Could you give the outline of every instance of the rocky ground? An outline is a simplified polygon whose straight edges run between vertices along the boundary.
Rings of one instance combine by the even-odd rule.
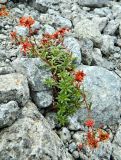
[[[14,3],[11,0],[7,5],[10,15],[6,17],[0,17],[0,160],[74,160],[121,160],[121,78],[121,2],[106,0],[37,0],[35,1],[28,1],[28,4],[21,1],[18,3]],[[77,145],[82,142],[87,130],[83,123],[87,116],[87,113],[85,109],[80,109],[74,116],[69,118],[69,125],[66,127],[60,127],[55,120],[56,112],[45,112],[53,102],[52,92],[45,85],[43,81],[52,74],[49,71],[42,68],[44,64],[39,58],[28,58],[22,57],[19,47],[12,44],[9,34],[17,25],[19,17],[31,15],[41,26],[41,31],[34,37],[39,40],[43,33],[53,33],[57,28],[64,27],[70,28],[70,32],[64,37],[64,44],[72,53],[74,57],[77,57],[77,68],[81,69],[86,73],[86,77],[84,81],[84,85],[88,93],[93,104],[93,108],[92,113],[97,125],[104,124],[104,129],[110,133],[110,139],[104,143],[100,143],[100,147],[93,150],[86,146],[80,152],[77,148]],[[15,28],[19,34],[27,34],[27,31],[20,27]]]

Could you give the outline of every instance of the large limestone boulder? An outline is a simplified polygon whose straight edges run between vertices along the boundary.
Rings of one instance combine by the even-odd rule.
[[[121,111],[121,103],[120,98],[121,92],[120,94],[121,88],[121,82],[119,77],[114,73],[103,68],[94,66],[81,66],[77,68],[79,69],[77,70],[83,70],[86,75],[85,79],[82,86],[84,86],[85,91],[87,91],[87,97],[88,101],[92,102],[92,116],[95,120],[97,125],[98,124],[104,124],[108,125],[110,124],[114,124],[120,119]],[[81,121],[81,123],[86,119],[88,118],[88,113],[86,108],[82,108],[86,106],[83,106],[78,113],[75,114],[75,116],[77,116],[79,121]]]
[[[36,107],[33,103],[29,102],[28,103],[22,110],[22,114],[20,118],[10,127],[5,129],[0,132],[0,160],[10,159],[19,160],[52,160],[72,160],[72,158],[68,152],[66,150],[62,142],[59,138],[51,128],[45,119],[38,111]]]
[[[28,100],[29,100],[29,92],[28,83],[26,77],[24,75],[17,73],[10,73],[12,74],[0,75],[0,103],[6,103],[12,100],[16,101],[21,106],[25,105]]]
[[[93,41],[95,45],[96,45],[100,46],[102,42],[102,36],[100,32],[99,28],[96,23],[93,23],[95,22],[88,19],[82,19],[81,21],[76,24],[74,30],[76,34],[76,35],[79,39],[83,39],[87,38]]]

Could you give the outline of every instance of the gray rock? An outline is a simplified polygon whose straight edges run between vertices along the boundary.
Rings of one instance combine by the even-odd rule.
[[[103,58],[102,57],[101,50],[98,48],[94,48],[92,54],[92,63],[91,64],[93,65],[102,66],[104,62]]]
[[[55,4],[57,4],[61,1],[59,0],[36,0],[37,5],[38,4],[41,4],[42,6],[46,6],[50,7],[50,5]]]
[[[15,30],[17,34],[17,35],[22,36],[23,36],[23,37],[28,35],[29,33],[29,29],[27,27],[21,26],[17,26],[16,25]]]
[[[7,56],[6,57],[5,50],[4,52],[0,46],[0,61],[2,61],[6,60]]]
[[[11,73],[15,72],[15,71],[9,63],[5,63],[4,61],[0,61],[0,75],[8,74]]]
[[[115,4],[112,4],[112,12],[113,14],[116,19],[120,17],[121,12],[121,8],[120,4],[117,3],[113,3]]]
[[[49,107],[52,103],[53,99],[52,93],[48,91],[42,91],[40,92],[32,92],[32,97],[34,102],[38,107],[40,109]]]
[[[110,7],[105,7],[101,8],[95,8],[94,11],[95,14],[100,16],[101,17],[106,17],[107,15],[111,15],[111,11],[112,13],[111,9],[108,8]]]
[[[89,39],[84,39],[81,44],[82,60],[83,64],[90,65],[92,63],[92,59],[93,47],[93,42]]]
[[[61,140],[65,143],[70,141],[71,137],[70,131],[65,127],[63,127],[61,131],[59,133]]]
[[[31,26],[32,31],[39,30],[41,25],[40,24],[38,21],[34,21],[36,22]]]
[[[72,26],[72,24],[70,20],[61,16],[58,14],[55,15],[46,13],[47,14],[41,14],[39,20],[40,18],[40,20],[43,24],[47,24],[52,25],[55,27],[62,27],[71,28]]]
[[[0,75],[0,103],[6,103],[12,100],[14,100],[19,103],[18,104],[23,106],[23,105],[27,104],[26,103],[29,99],[29,92],[28,83],[26,77],[21,74],[15,73],[11,73],[13,74]]]
[[[73,139],[76,144],[77,145],[84,142],[86,134],[85,132],[79,131],[77,132],[73,135]]]
[[[21,118],[16,121],[12,126],[1,131],[0,136],[0,143],[1,141],[0,150],[0,156],[1,160],[10,159],[23,160],[27,159],[38,160],[42,159],[45,160],[51,160],[49,159],[58,160],[58,159],[65,160],[74,160],[66,150],[62,142],[56,134],[51,129],[51,128],[45,119],[38,111],[36,107],[33,103],[29,102],[22,110],[22,114]]]
[[[97,7],[101,7],[107,4],[110,0],[80,0],[79,3],[81,6],[94,7],[94,8]]]
[[[119,26],[119,23],[114,20],[111,20],[108,24],[104,30],[104,34],[113,35],[114,35],[117,30]]]
[[[110,160],[111,155],[112,151],[112,146],[110,141],[105,142],[107,141],[103,142],[101,142],[99,143],[99,147],[94,150],[93,155],[92,154],[92,159],[97,159],[96,158],[98,159],[100,160],[101,159],[106,160]],[[96,157],[94,158],[93,157]]]
[[[79,65],[81,62],[81,51],[80,50],[81,48],[78,41],[74,38],[72,37],[65,37],[64,42],[63,43],[66,48],[72,53],[73,58],[76,58],[75,63]]]
[[[78,151],[74,151],[72,154],[75,159],[79,158],[79,152]]]
[[[119,34],[121,38],[121,24],[120,22],[119,29]]]
[[[46,13],[48,9],[48,7],[47,6],[43,6],[42,4],[35,3],[35,1],[31,2],[30,1],[29,5],[33,6],[36,10],[42,13]]]
[[[120,124],[116,134],[114,137],[113,143],[113,147],[112,158],[115,160],[120,160],[121,158],[121,137],[120,139],[121,135],[121,124]]]
[[[69,123],[68,128],[71,130],[76,131],[80,130],[81,126],[81,124],[79,123],[77,119],[78,119],[78,116],[75,115],[75,116],[67,118],[69,119]]]
[[[77,148],[77,146],[75,142],[73,142],[69,144],[69,150],[71,153],[75,151]]]
[[[88,159],[95,160],[110,160],[111,155],[112,151],[112,146],[110,142],[110,141],[105,142],[107,141],[103,142],[100,142],[98,145],[100,146],[92,150],[92,148],[87,147],[89,146],[85,146],[84,150],[83,148],[83,152],[80,151],[79,153],[80,157],[81,158],[85,160],[90,160]]]
[[[45,14],[41,14],[39,18],[39,20],[40,20],[42,24],[46,24],[47,26],[47,24],[52,25],[55,21],[55,15],[52,15],[47,13]]]
[[[54,129],[57,125],[57,120],[56,113],[54,112],[48,112],[45,117],[48,122],[49,123],[51,128]]]
[[[101,48],[102,53],[107,56],[110,56],[114,51],[114,45],[116,41],[116,37],[108,35],[103,35],[103,42]]]
[[[19,58],[12,62],[14,69],[15,67],[16,71],[25,75],[26,75],[29,83],[29,85],[32,91],[44,91],[48,90],[48,88],[45,84],[45,81],[46,79],[51,77],[51,74],[48,68],[47,68],[45,63],[41,60],[39,59],[41,58],[21,58],[19,59]]]
[[[121,46],[121,39],[117,39],[117,44],[120,48]]]
[[[79,157],[83,160],[89,160],[89,159],[84,153],[80,152],[79,153]],[[98,159],[93,159],[96,160],[100,160]]]
[[[17,102],[13,101],[8,102],[10,103],[5,104],[1,104],[0,107],[0,128],[2,128],[7,127],[12,125],[18,117],[19,113],[19,108]]]
[[[71,28],[72,26],[72,24],[70,20],[58,15],[55,17],[55,22],[54,22],[56,26],[61,27]]]
[[[44,28],[45,33],[53,34],[55,31],[55,29],[51,26],[46,24],[45,23]]]
[[[16,7],[15,7],[11,9],[12,13],[13,14],[18,17],[22,17],[22,16],[24,12],[20,9]]]
[[[0,34],[0,40],[2,40],[2,41],[7,38],[6,35],[2,34]]]
[[[102,36],[97,25],[98,24],[96,24],[92,21],[88,19],[84,19],[82,20],[78,23],[76,24],[74,30],[76,34],[76,36],[80,39],[87,38],[93,41],[95,45],[96,45],[100,46],[102,41]]]
[[[85,160],[102,160],[100,159],[105,160],[109,160],[112,152],[112,146],[110,141],[109,140],[104,142],[99,142],[98,147],[94,149],[90,148],[89,146],[85,144],[87,132],[83,132],[80,131],[76,132],[73,136],[73,138],[76,144],[79,145],[80,143],[85,145],[82,146],[84,147],[82,148],[84,149],[80,150],[79,155],[79,157]]]
[[[119,77],[114,73],[103,68],[94,66],[89,67],[89,66],[81,66],[76,69],[81,70],[83,70],[86,75],[83,85],[85,89],[86,92],[87,90],[87,101],[93,102],[92,103],[92,116],[95,120],[97,125],[101,123],[109,125],[110,124],[115,124],[120,118],[121,110],[120,106],[121,104],[120,99],[120,95],[121,83]],[[76,113],[76,115],[80,121],[81,122],[87,118],[88,114],[87,109],[82,107],[82,109]]]
[[[93,22],[99,26],[100,33],[101,32],[102,32],[108,22],[108,18],[106,17],[94,17],[92,20]]]

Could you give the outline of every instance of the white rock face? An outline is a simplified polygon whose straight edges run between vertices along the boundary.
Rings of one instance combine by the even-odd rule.
[[[51,160],[49,159],[56,160],[73,160],[69,153],[66,150],[62,142],[56,134],[51,129],[51,128],[45,119],[38,111],[36,107],[33,103],[29,102],[22,110],[22,117],[17,121],[10,127],[3,130],[2,131],[0,135],[0,159],[2,160],[7,159],[26,160],[28,159],[33,160],[41,160],[39,159],[47,160]]]
[[[17,101],[19,105],[23,105],[22,106],[26,104],[26,103],[29,99],[29,92],[28,83],[26,77],[21,74],[15,73],[11,73],[13,74],[0,75],[0,103],[6,103],[12,100]]]
[[[116,122],[120,119],[121,109],[120,105],[121,105],[120,99],[120,95],[121,83],[119,77],[114,73],[103,68],[94,66],[82,66],[78,67],[78,70],[83,70],[86,75],[85,79],[83,83],[85,90],[86,92],[87,90],[87,97],[92,104],[92,117],[96,120],[96,124],[108,124],[106,125],[112,124]],[[82,108],[77,114],[78,116],[79,121],[81,122],[87,118],[87,109]]]
[[[87,38],[91,40],[96,44],[94,45],[101,45],[102,40],[102,36],[98,27],[97,28],[97,24],[96,24],[92,21],[88,19],[84,19],[82,20],[78,23],[76,24],[74,30],[76,34],[76,36],[80,39]]]

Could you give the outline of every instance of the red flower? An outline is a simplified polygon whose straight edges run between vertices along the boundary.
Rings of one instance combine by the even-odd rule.
[[[85,125],[88,127],[93,127],[95,125],[95,121],[92,119],[87,120],[85,121]]]
[[[10,35],[12,40],[15,40],[17,37],[17,33],[14,31],[15,32],[11,32]]]
[[[65,32],[69,31],[69,29],[67,28],[62,28],[57,31],[59,35],[60,34],[62,36],[64,36]]]
[[[99,129],[98,132],[100,141],[104,141],[109,139],[110,137],[109,133],[106,132],[101,129]]]
[[[87,75],[82,71],[77,71],[75,74],[75,80],[81,82],[85,79],[83,78]]]
[[[20,18],[19,22],[21,26],[24,26],[30,28],[32,24],[33,25],[35,22],[35,20],[30,16],[28,17],[24,17]]]
[[[23,51],[25,56],[28,50],[29,51],[32,47],[33,46],[27,39],[26,41],[21,43],[22,48],[21,49],[22,53]]]
[[[95,134],[94,131],[88,131],[87,136],[87,142],[89,146],[93,148],[97,148],[98,147],[98,143],[99,141],[95,138]]]

